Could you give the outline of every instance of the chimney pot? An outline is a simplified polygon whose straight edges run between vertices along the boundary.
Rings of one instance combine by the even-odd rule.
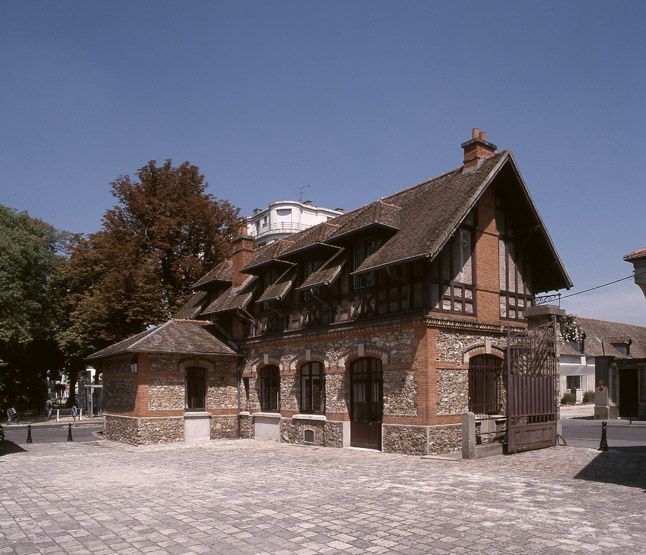
[[[472,138],[461,145],[464,151],[464,159],[463,166],[464,170],[470,171],[478,167],[483,160],[494,156],[497,146],[487,141],[487,132],[478,130],[480,128],[472,128]]]

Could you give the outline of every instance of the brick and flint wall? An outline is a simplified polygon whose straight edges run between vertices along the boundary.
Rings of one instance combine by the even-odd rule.
[[[106,421],[105,438],[132,444],[164,443],[184,440],[185,369],[192,366],[205,368],[207,372],[206,410],[211,414],[211,439],[239,437],[237,411],[238,407],[237,362],[236,357],[190,357],[175,355],[141,353],[136,356],[124,355],[105,360],[102,367],[104,383],[103,409]],[[132,373],[130,363],[137,361],[137,373]]]

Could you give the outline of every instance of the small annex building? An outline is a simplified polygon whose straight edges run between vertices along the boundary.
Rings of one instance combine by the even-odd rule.
[[[357,446],[392,452],[423,455],[457,450],[461,443],[461,415],[468,410],[481,414],[505,414],[505,384],[502,371],[508,331],[527,328],[525,313],[537,294],[572,286],[510,151],[500,151],[476,128],[471,139],[462,144],[464,155],[462,166],[259,249],[245,232],[234,240],[231,259],[220,264],[194,284],[194,294],[172,321],[91,355],[92,365],[100,365],[104,376],[105,437],[136,444],[153,442],[241,437],[334,447]]]

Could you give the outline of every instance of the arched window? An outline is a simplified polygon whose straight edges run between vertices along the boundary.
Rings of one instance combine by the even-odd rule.
[[[206,371],[204,368],[196,367],[191,367],[186,369],[186,397],[185,406],[186,410],[206,410]]]
[[[280,377],[279,368],[276,366],[270,366],[263,368],[260,372],[260,396],[261,410],[269,412],[279,412],[280,408]]]
[[[478,414],[498,414],[502,406],[502,359],[489,355],[480,355],[469,358],[469,411]]]
[[[324,369],[323,365],[319,362],[311,362],[301,366],[301,373],[300,386],[301,396],[300,400],[301,404],[300,413],[321,414],[325,413],[325,392]]]

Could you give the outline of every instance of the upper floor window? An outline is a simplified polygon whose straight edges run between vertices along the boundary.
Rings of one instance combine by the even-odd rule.
[[[519,247],[519,243],[516,231],[507,217],[499,208],[496,212],[496,223],[499,234],[499,258],[500,314],[501,318],[518,319],[523,319],[525,309],[531,305],[533,297],[531,290],[531,268],[525,256],[523,249]]]
[[[310,362],[301,367],[300,383],[301,399],[300,411],[305,414],[310,413],[323,414],[325,410],[325,398],[324,369],[323,364],[319,362]]]
[[[186,368],[186,397],[185,406],[186,410],[205,410],[206,406],[206,371],[204,368],[194,367]]]
[[[353,257],[353,271],[357,269],[365,259],[376,251],[381,245],[383,241],[381,239],[371,238],[364,239],[354,244]],[[375,275],[374,271],[369,273],[356,276],[353,276],[353,289],[358,289],[375,286]]]
[[[321,261],[317,259],[308,259],[302,266],[302,283],[306,280],[308,276],[315,272],[321,265]],[[308,301],[312,299],[312,294],[311,290],[307,290],[302,293],[302,297],[303,301]]]
[[[280,408],[280,377],[279,368],[276,366],[270,366],[263,368],[260,372],[260,398],[261,410],[268,412],[279,412]]]
[[[459,229],[431,266],[431,305],[433,310],[438,310],[470,314],[474,314],[474,298],[473,253],[473,228],[471,224],[472,220],[467,218],[466,223]]]

